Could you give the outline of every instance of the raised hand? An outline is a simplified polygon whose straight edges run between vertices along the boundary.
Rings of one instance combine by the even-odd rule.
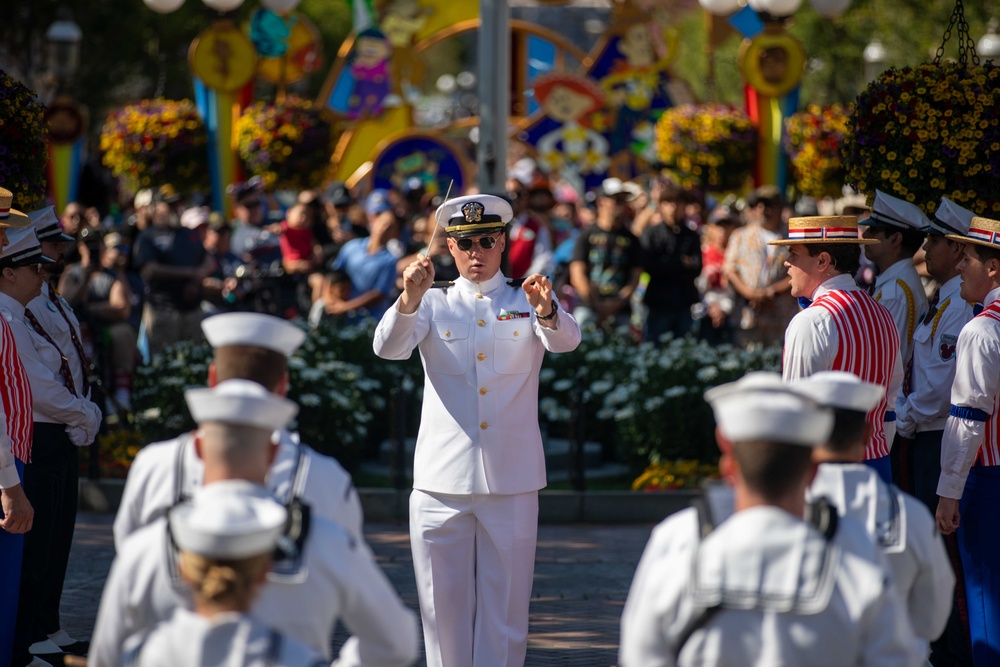
[[[433,284],[435,273],[432,261],[426,256],[420,254],[403,272],[403,292],[400,298],[399,311],[407,314],[415,312],[423,296]]]

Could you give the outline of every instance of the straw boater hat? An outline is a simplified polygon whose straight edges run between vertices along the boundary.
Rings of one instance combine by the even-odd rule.
[[[847,244],[870,245],[879,243],[879,239],[869,239],[861,238],[858,233],[858,218],[854,216],[810,216],[790,218],[788,224],[788,238],[768,241],[768,245],[830,244]]]
[[[31,220],[28,215],[18,210],[12,208],[13,198],[13,193],[5,188],[0,187],[0,227],[11,228],[21,228],[31,225]]]
[[[969,243],[988,247],[996,250],[1000,250],[1000,221],[983,217],[976,216],[972,218],[967,235],[947,234],[945,238],[963,243]]]

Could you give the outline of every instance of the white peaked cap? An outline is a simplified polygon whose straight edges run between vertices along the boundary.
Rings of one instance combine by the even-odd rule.
[[[35,230],[37,238],[41,241],[46,240],[52,240],[68,242],[76,240],[71,236],[63,233],[59,217],[56,215],[54,206],[49,206],[27,213]]]
[[[179,548],[208,558],[227,559],[243,559],[272,552],[285,526],[287,513],[284,507],[274,500],[266,488],[243,480],[229,480],[211,483],[195,491],[191,499],[169,511],[169,522],[172,536]]]
[[[449,199],[438,207],[435,214],[435,221],[451,235],[476,235],[503,228],[513,217],[513,209],[507,200],[493,195],[483,194],[474,194]]]
[[[820,405],[832,408],[846,409],[867,413],[875,407],[885,394],[885,390],[881,385],[865,382],[855,375],[842,371],[824,371],[791,383],[793,387],[800,392],[810,397]]]
[[[832,430],[834,419],[832,410],[818,405],[814,400],[798,392],[789,384],[783,382],[777,373],[754,372],[737,381],[716,387],[705,392],[705,398],[712,407],[719,430],[726,439],[734,443],[760,441],[816,447],[827,440]]]
[[[977,214],[958,205],[943,196],[934,214],[931,218],[929,232],[941,235],[954,234],[966,236],[970,228],[972,220]]]
[[[203,320],[201,326],[207,340],[213,348],[217,348],[232,345],[242,345],[262,348],[279,352],[287,357],[292,355],[305,340],[306,332],[288,321],[269,315],[257,313],[244,313],[240,312],[215,315]]]
[[[185,398],[192,417],[197,424],[218,423],[241,425],[270,430],[278,430],[286,427],[290,421],[298,412],[298,406],[295,402],[267,391],[264,387],[253,381],[241,379],[229,379],[218,384],[213,388],[193,388],[185,391]]]
[[[912,203],[887,194],[877,189],[876,194],[870,212],[870,217],[864,220],[859,220],[859,225],[866,225],[906,231],[926,231],[932,223],[919,207]]]

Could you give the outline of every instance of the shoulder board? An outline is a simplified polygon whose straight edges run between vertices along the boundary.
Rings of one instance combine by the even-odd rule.
[[[434,281],[431,287],[433,289],[446,289],[454,285],[454,281]]]
[[[518,288],[522,286],[526,278],[521,278],[519,279],[511,279],[507,280],[507,285],[516,288]]]

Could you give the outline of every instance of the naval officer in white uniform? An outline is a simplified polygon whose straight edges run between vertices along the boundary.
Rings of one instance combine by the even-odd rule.
[[[620,667],[705,666],[724,664],[822,666],[864,665],[874,667],[921,665],[921,658],[904,607],[883,568],[882,554],[857,522],[831,514],[821,531],[803,519],[806,489],[813,477],[812,449],[830,436],[834,414],[782,382],[777,374],[757,373],[705,393],[718,423],[717,435],[723,455],[719,465],[735,486],[736,512],[705,535],[700,531],[698,511],[692,507],[667,518],[654,531],[637,569],[621,619]]]
[[[168,621],[160,624],[127,653],[125,664],[129,667],[175,667],[179,665],[223,665],[241,667],[325,667],[330,664],[320,653],[269,627],[249,613],[252,602],[260,592],[288,515],[284,507],[276,502],[265,487],[242,481],[220,481],[197,490],[194,498],[172,509],[169,517],[170,533],[179,550],[179,569],[182,578],[193,594],[194,610],[176,609]]]
[[[253,313],[226,313],[202,320],[202,330],[214,350],[214,359],[208,374],[209,386],[228,379],[239,378],[257,382],[278,395],[286,395],[288,384],[288,359],[305,340],[305,332],[287,321],[268,315]],[[130,468],[114,527],[115,545],[119,549],[130,534],[165,514],[170,507],[188,497],[201,483],[204,468],[193,447],[194,433],[188,433],[171,440],[148,445],[141,449]],[[350,476],[335,459],[320,454],[298,441],[298,436],[283,428],[279,432],[279,451],[267,479],[268,486],[283,503],[297,498],[309,504],[313,514],[332,520],[343,527],[357,540],[362,541],[362,513],[359,498]]]
[[[937,639],[944,630],[950,613],[955,577],[933,515],[918,499],[881,480],[877,473],[862,463],[870,429],[866,422],[866,415],[882,398],[884,391],[881,386],[864,382],[851,373],[827,370],[794,383],[795,388],[816,400],[821,405],[834,410],[835,422],[831,437],[814,451],[813,458],[819,465],[816,477],[807,492],[808,502],[824,498],[833,505],[841,516],[851,516],[862,524],[886,557],[887,569],[909,614],[912,627],[920,642],[924,657],[930,653],[929,642]]]
[[[254,615],[266,624],[330,657],[330,641],[338,619],[353,633],[338,655],[337,666],[400,667],[411,664],[417,655],[417,631],[414,615],[405,608],[367,548],[338,525],[310,512],[306,503],[294,502],[286,505],[291,516],[281,542],[284,557],[275,563],[262,594],[253,609]],[[191,597],[178,576],[177,548],[169,537],[167,518],[163,516],[132,534],[121,546],[104,589],[89,657],[90,667],[110,667],[120,665],[125,640],[170,617],[177,607],[191,608]],[[191,389],[186,392],[187,405],[199,427],[194,441],[204,465],[204,486],[227,480],[242,480],[263,485],[277,448],[271,441],[271,432],[285,426],[297,408],[290,415],[268,408],[277,401],[282,405],[295,404],[267,391],[258,384],[247,380],[233,379],[219,383],[214,389]]]
[[[545,466],[537,415],[538,375],[545,352],[569,352],[580,342],[580,328],[570,315],[559,311],[549,279],[536,273],[520,281],[508,281],[499,270],[506,241],[504,229],[513,216],[507,201],[490,195],[469,195],[446,201],[435,213],[461,277],[452,283],[434,284],[434,269],[428,257],[418,257],[403,273],[404,291],[380,322],[374,337],[374,353],[386,359],[406,359],[418,347],[425,372],[424,399],[414,461],[414,488],[410,501],[410,532],[428,667],[516,667],[524,664],[537,529],[538,490],[546,485]]]

